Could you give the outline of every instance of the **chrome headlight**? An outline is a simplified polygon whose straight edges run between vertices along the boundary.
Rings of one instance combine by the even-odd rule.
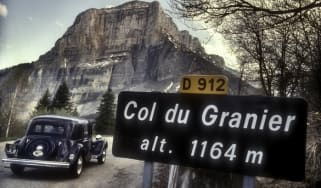
[[[6,144],[5,149],[6,153],[11,154],[15,154],[17,152],[17,148],[15,144]]]
[[[72,161],[75,159],[75,154],[70,154],[69,156],[69,160]]]

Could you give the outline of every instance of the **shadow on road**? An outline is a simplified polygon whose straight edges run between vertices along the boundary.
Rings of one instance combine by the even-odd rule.
[[[72,180],[77,178],[73,178],[69,173],[69,169],[60,169],[40,168],[25,168],[25,172],[21,176],[17,176],[13,174],[12,173],[12,178],[23,179],[27,180],[48,181],[57,181]],[[95,161],[85,164],[83,173],[87,173],[85,172],[92,168],[96,168],[100,166],[96,161]]]

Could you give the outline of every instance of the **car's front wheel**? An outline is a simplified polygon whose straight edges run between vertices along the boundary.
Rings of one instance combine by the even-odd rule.
[[[83,159],[82,155],[79,155],[75,163],[72,165],[71,170],[71,175],[74,177],[79,177],[81,174],[83,170]]]
[[[10,166],[12,172],[16,175],[22,175],[24,171],[24,166],[12,164]]]
[[[98,158],[98,163],[100,164],[104,164],[106,159],[107,149],[108,148],[104,148],[104,149],[101,156],[99,157]]]

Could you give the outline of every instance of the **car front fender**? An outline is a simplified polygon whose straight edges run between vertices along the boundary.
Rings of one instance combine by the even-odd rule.
[[[82,155],[84,147],[84,145],[79,143],[76,143],[72,145],[70,149],[69,160],[72,165],[77,159],[79,155]]]
[[[106,140],[98,140],[94,142],[92,146],[92,150],[91,150],[93,155],[99,156],[102,155],[104,150],[108,148],[108,144]]]

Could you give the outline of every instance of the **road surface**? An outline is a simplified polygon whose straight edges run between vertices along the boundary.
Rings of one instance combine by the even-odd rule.
[[[141,188],[142,186],[143,162],[135,160],[114,157],[111,153],[112,137],[107,137],[109,148],[106,162],[102,165],[98,165],[95,160],[94,160],[85,167],[83,173],[79,178],[73,179],[68,176],[68,171],[57,169],[30,169],[28,167],[22,177],[18,177],[13,174],[9,168],[4,168],[4,164],[0,161],[0,188]],[[5,144],[3,141],[0,145],[0,159],[5,158],[4,148]]]

